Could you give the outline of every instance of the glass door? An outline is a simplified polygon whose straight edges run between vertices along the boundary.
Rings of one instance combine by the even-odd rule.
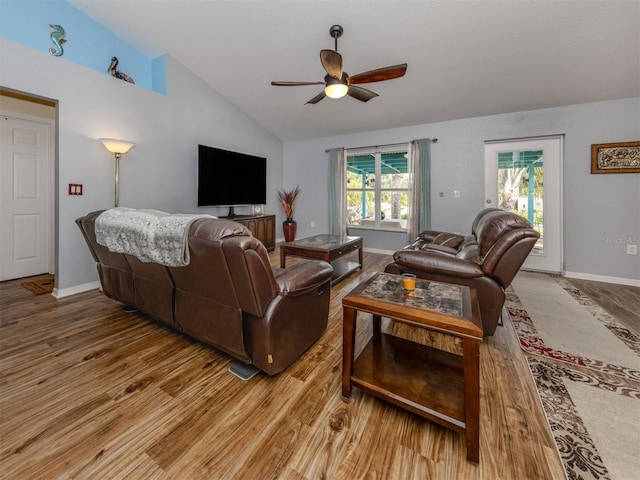
[[[562,208],[561,202],[562,144],[562,137],[549,137],[538,139],[498,142],[486,142],[485,147],[485,207],[495,206],[515,213],[527,219],[541,236],[523,267],[528,269],[553,272],[562,272],[562,232],[561,228]]]

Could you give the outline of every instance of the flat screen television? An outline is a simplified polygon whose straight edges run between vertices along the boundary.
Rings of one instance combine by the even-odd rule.
[[[261,204],[266,204],[266,158],[200,145],[198,151],[198,206],[237,206]],[[233,215],[233,209],[230,209],[230,215]]]

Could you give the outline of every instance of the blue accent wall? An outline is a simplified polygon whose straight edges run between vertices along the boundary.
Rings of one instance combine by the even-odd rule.
[[[137,85],[166,95],[166,54],[155,59],[150,59],[76,8],[64,0],[0,0],[0,36],[12,41],[49,54],[49,47],[57,49],[50,36],[53,31],[49,24],[58,24],[64,28],[66,41],[63,45],[64,52],[60,59],[76,63],[109,75],[108,68],[112,57],[116,56],[119,60],[118,69],[132,77]]]
[[[159,93],[166,95],[167,93],[167,68],[168,58],[166,54],[158,57],[152,60],[152,84],[153,90]]]

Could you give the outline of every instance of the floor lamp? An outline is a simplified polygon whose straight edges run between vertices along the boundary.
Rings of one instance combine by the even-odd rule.
[[[108,138],[100,138],[100,140],[108,150],[114,154],[116,162],[115,173],[115,196],[114,207],[118,207],[119,197],[119,162],[121,155],[126,153],[137,144],[133,142]]]

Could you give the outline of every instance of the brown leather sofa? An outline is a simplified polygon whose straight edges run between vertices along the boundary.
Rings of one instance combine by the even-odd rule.
[[[424,248],[419,250],[407,249],[395,253],[393,257],[394,261],[385,267],[385,272],[398,274],[407,273],[414,273],[418,278],[473,287],[477,290],[484,337],[493,335],[500,319],[505,299],[505,290],[510,284],[538,240],[539,235],[531,226],[527,220],[516,214],[500,210],[494,210],[483,214],[475,226],[475,242],[468,239],[466,245],[453,253],[429,248]]]
[[[211,218],[199,219],[191,224],[188,235],[189,265],[181,267],[167,267],[154,263],[142,262],[132,255],[112,252],[96,242],[95,219],[103,212],[97,211],[76,220],[96,262],[102,289],[106,295],[135,308],[170,326],[218,349],[247,364],[252,364],[270,375],[279,373],[290,365],[321,337],[327,326],[332,268],[327,262],[308,260],[286,269],[272,267],[265,247],[241,224],[228,220]]]

